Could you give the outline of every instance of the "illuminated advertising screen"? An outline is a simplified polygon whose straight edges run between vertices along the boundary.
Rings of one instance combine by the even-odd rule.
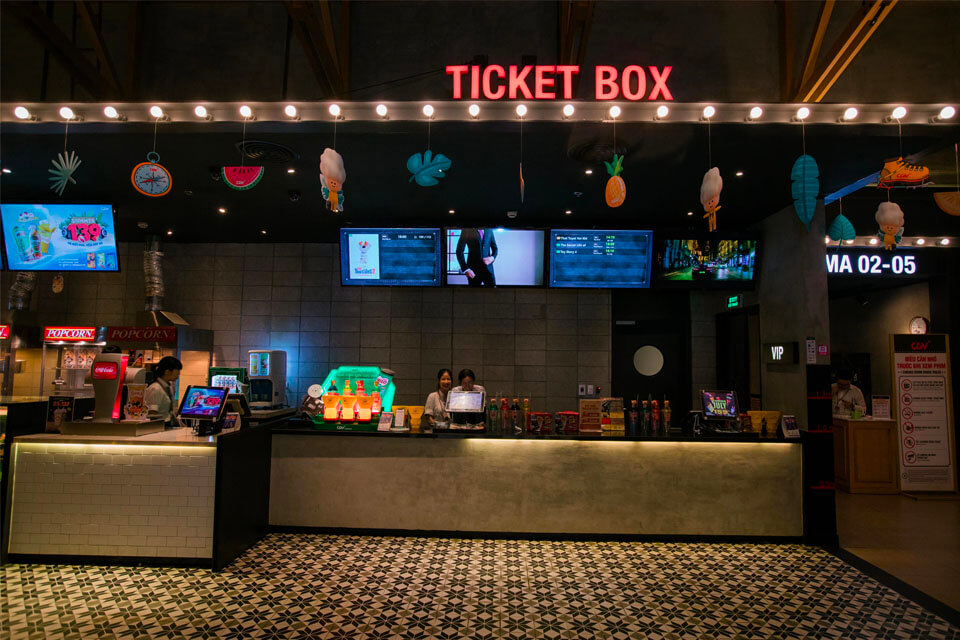
[[[216,418],[226,398],[228,390],[224,388],[195,386],[189,386],[180,407],[179,415],[186,418]]]
[[[730,288],[752,288],[755,279],[757,256],[757,241],[753,239],[703,237],[697,238],[664,239],[659,242],[657,254],[657,286],[674,286],[695,288],[703,285],[708,288],[716,286]]]
[[[445,233],[446,248],[445,255],[445,284],[455,286],[489,287],[498,286],[542,286],[544,278],[544,230],[532,230],[496,228],[446,228]]]
[[[705,417],[709,418],[734,419],[738,417],[737,405],[735,392],[731,391],[709,391],[703,390],[702,394],[703,408]]]
[[[371,228],[365,229],[340,229],[341,285],[394,286],[440,286],[440,228]]]
[[[119,271],[116,243],[116,233],[112,206],[104,204],[1,204],[0,209],[7,266],[11,270],[54,271]]]
[[[550,287],[596,288],[646,288],[650,287],[653,250],[653,233],[648,230],[620,230],[552,229],[550,243]]]

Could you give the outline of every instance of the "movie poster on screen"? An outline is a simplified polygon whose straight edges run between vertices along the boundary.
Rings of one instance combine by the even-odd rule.
[[[380,278],[379,252],[379,234],[375,233],[367,234],[349,234],[349,255],[350,275],[352,279],[365,280],[376,280]]]
[[[902,491],[952,491],[956,490],[954,467],[952,388],[949,353],[949,337],[944,334],[915,335],[911,334],[891,335],[892,377],[895,385],[893,407],[898,426],[900,485]]]

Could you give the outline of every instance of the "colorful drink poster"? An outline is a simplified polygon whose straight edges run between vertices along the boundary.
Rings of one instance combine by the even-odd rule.
[[[113,210],[111,205],[60,204],[41,205],[21,204],[2,204],[0,208],[4,242],[6,248],[8,268],[12,270],[56,271],[119,271]]]

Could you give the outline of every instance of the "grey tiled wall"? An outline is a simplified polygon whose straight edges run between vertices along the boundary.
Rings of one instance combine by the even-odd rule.
[[[399,404],[420,404],[434,387],[438,368],[472,368],[488,392],[530,398],[535,411],[577,410],[576,383],[589,382],[610,389],[611,292],[604,290],[500,289],[491,291],[442,288],[373,288],[339,287],[338,245],[331,244],[165,244],[166,309],[181,313],[195,327],[215,331],[215,363],[224,366],[238,365],[248,349],[286,349],[288,356],[288,400],[297,403],[308,385],[320,381],[332,367],[344,364],[375,364],[395,370]],[[120,243],[120,274],[65,274],[66,291],[54,295],[50,289],[51,274],[42,275],[33,304],[41,323],[132,325],[144,297],[141,245]]]

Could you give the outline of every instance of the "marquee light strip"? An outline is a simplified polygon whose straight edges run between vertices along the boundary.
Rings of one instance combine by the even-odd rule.
[[[75,115],[74,121],[80,126],[102,123],[153,123],[158,119],[150,115],[151,107],[162,108],[162,122],[206,124],[212,122],[279,122],[332,121],[331,105],[339,106],[338,121],[386,121],[376,108],[387,106],[390,121],[518,121],[517,106],[522,103],[528,108],[522,118],[526,121],[608,122],[611,105],[622,108],[617,122],[656,122],[661,124],[703,122],[705,107],[715,107],[715,114],[708,119],[713,123],[734,123],[750,126],[766,124],[789,124],[800,126],[796,110],[806,106],[811,112],[802,123],[844,126],[885,124],[896,127],[898,122],[890,116],[898,106],[906,108],[906,115],[898,121],[905,125],[947,125],[960,123],[954,105],[890,103],[886,104],[823,104],[684,102],[572,101],[568,102],[506,101],[447,101],[388,102],[380,101],[244,102],[114,103],[6,103],[0,106],[0,122],[27,126],[64,121],[60,114],[61,107],[69,106]],[[842,116],[850,106],[857,110],[857,117],[846,121]],[[430,118],[424,115],[423,106],[428,103],[435,108]],[[665,104],[670,108],[667,115],[659,118],[656,111]],[[249,106],[251,116],[245,119],[239,110],[244,105]],[[763,109],[761,117],[751,118],[751,111],[756,107]],[[565,105],[572,105],[575,111],[569,116],[563,115]],[[480,107],[476,116],[470,114],[471,104]],[[951,118],[940,118],[943,113],[952,113]],[[198,116],[198,107],[202,107],[203,116]]]

